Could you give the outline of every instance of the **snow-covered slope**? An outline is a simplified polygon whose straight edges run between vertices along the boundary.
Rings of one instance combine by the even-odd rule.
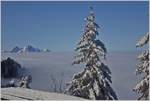
[[[78,97],[76,97],[63,94],[56,93],[46,92],[37,90],[22,88],[17,87],[19,88],[14,88],[10,87],[12,88],[2,88],[1,91],[2,94],[1,95],[2,99],[15,100],[86,100]]]

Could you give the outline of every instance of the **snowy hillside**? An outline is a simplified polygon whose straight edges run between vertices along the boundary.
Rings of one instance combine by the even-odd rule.
[[[4,99],[17,100],[57,100],[55,99],[60,100],[86,100],[78,97],[76,97],[63,94],[55,93],[45,92],[37,90],[28,89],[22,88],[3,88],[1,89],[2,95],[0,96]]]

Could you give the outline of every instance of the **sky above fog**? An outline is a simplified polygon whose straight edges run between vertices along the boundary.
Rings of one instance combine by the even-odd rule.
[[[104,42],[109,51],[135,51],[136,49],[135,45],[139,38],[148,31],[148,2],[129,2],[131,1],[123,2],[105,2],[101,1],[97,2],[29,2],[2,2],[2,49],[10,49],[16,45],[22,47],[26,45],[30,44],[36,47],[43,48],[47,48],[53,51],[72,51],[79,40],[85,24],[84,18],[89,14],[89,6],[93,6],[96,17],[96,22],[101,26],[100,33],[98,38]]]

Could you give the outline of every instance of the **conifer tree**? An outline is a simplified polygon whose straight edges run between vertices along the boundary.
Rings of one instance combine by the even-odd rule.
[[[104,44],[99,40],[97,38],[99,26],[95,21],[95,16],[93,12],[93,8],[91,7],[89,8],[91,9],[90,13],[86,19],[85,18],[86,22],[85,29],[81,38],[77,45],[76,49],[74,50],[78,53],[75,57],[75,61],[74,59],[73,64],[77,64],[84,63],[85,65],[85,66],[84,70],[79,73],[74,75],[73,80],[71,81],[69,86],[67,90],[66,89],[66,93],[72,95],[85,98],[87,99],[106,100],[112,100],[117,99],[117,97],[110,85],[111,81],[111,72],[107,66],[104,62],[107,51]]]
[[[138,66],[137,64],[136,74],[141,74],[142,78],[142,80],[133,88],[133,92],[134,91],[138,93],[140,93],[140,98],[139,96],[138,100],[148,100],[149,98],[149,50],[147,50],[143,52],[138,56],[139,62]],[[138,47],[142,47],[147,44],[148,44],[149,40],[149,34],[148,32],[145,36],[140,39],[136,46]]]

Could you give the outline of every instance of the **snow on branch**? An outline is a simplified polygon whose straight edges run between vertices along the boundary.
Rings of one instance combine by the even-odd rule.
[[[142,37],[136,45],[137,47],[141,47],[146,44],[148,43],[149,39],[149,33],[148,33],[143,37]]]

